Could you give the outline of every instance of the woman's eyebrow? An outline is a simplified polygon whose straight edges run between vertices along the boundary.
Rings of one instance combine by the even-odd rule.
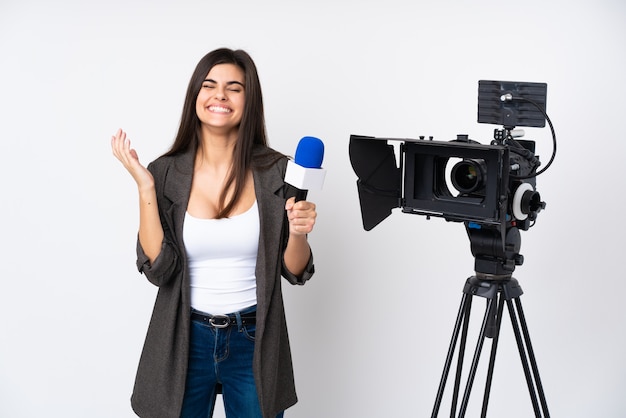
[[[230,81],[225,83],[227,84],[225,85],[231,85],[235,84],[239,85],[243,87],[245,87],[244,84],[238,81]],[[204,82],[208,82],[212,83],[217,84],[217,81],[216,81],[212,79],[205,79]]]

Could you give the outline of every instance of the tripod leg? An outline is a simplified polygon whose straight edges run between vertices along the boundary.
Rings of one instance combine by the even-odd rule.
[[[465,416],[473,383],[475,378],[482,349],[486,335],[486,331],[493,314],[492,310],[495,309],[494,302],[495,298],[489,298],[487,301],[487,306],[485,314],[478,339],[477,345],[475,351],[466,386],[458,417],[461,418]]]
[[[507,304],[510,315],[513,328],[523,368],[527,383],[528,388],[536,418],[541,418],[537,397],[530,371],[526,354],[524,347],[516,314],[511,300],[507,300]]]
[[[433,410],[431,417],[433,418],[437,417],[442,400],[445,387],[449,373],[456,345],[462,325],[464,330],[462,345],[464,348],[465,342],[467,325],[472,296],[464,292],[456,320],[453,332],[442,375]]]
[[[470,296],[466,305],[466,309],[465,309],[463,326],[459,348],[456,373],[452,399],[450,410],[450,416],[453,418],[456,414],[458,398],[460,386],[466,346],[471,310],[472,301]]]
[[[524,313],[522,307],[520,298],[515,298],[515,304],[519,317],[519,319],[527,349],[530,362],[535,380],[540,401],[545,418],[550,418],[547,403],[542,385],[536,360],[532,346]]]
[[[539,406],[539,400],[545,418],[550,417],[524,314],[519,296],[523,293],[517,281],[511,278],[498,281],[484,281],[475,276],[468,279],[463,292],[463,297],[457,318],[431,418],[437,418],[459,335],[461,332],[461,340],[451,411],[451,418],[455,417],[459,391],[472,300],[472,296],[479,296],[487,299],[487,307],[478,339],[459,412],[458,418],[465,417],[473,384],[485,338],[493,338],[491,353],[483,401],[482,418],[486,416],[495,365],[495,361],[505,302],[508,309],[531,399],[536,418],[541,418],[541,412]]]
[[[499,339],[504,303],[501,294],[498,298],[497,317],[493,337],[490,358],[485,387],[485,390],[483,398],[483,403],[481,415],[482,418],[486,417],[492,381],[493,373],[495,365],[495,361]]]

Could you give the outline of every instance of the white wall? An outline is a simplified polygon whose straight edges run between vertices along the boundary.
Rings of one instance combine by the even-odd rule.
[[[186,84],[197,61],[208,51],[223,46],[246,49],[256,61],[262,80],[271,145],[291,155],[300,137],[311,134],[326,140],[326,189],[308,195],[318,204],[319,221],[310,239],[315,250],[318,275],[306,287],[285,289],[300,403],[288,411],[288,417],[429,417],[465,280],[473,271],[473,261],[462,224],[395,213],[370,233],[362,229],[354,175],[348,157],[349,134],[397,137],[432,135],[444,141],[461,132],[488,144],[495,126],[476,124],[476,95],[478,79],[548,82],[548,111],[556,127],[559,148],[555,164],[538,179],[538,189],[548,204],[534,228],[522,235],[526,263],[515,272],[525,292],[522,298],[552,417],[624,417],[626,376],[623,296],[626,290],[623,270],[624,134],[626,3],[618,0],[437,2],[431,1],[312,1],[305,4],[285,1],[110,1],[91,4],[80,1],[1,0],[0,7],[0,73],[2,262],[0,269],[0,417],[131,417],[128,397],[156,290],[133,268],[137,220],[136,193],[132,180],[110,153],[109,137],[119,127],[126,129],[146,164],[169,146],[176,131]],[[509,323],[504,322],[490,405],[490,417],[529,417],[532,413]],[[538,152],[545,163],[551,151],[549,129],[526,129],[527,137],[538,141]],[[468,415],[475,417],[483,387],[478,381]]]

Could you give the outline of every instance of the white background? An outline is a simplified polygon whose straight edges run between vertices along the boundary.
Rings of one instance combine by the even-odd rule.
[[[208,51],[223,46],[248,50],[258,66],[264,93],[270,145],[292,155],[300,137],[311,134],[325,140],[327,177],[324,190],[308,194],[318,204],[319,220],[310,240],[315,250],[317,273],[309,285],[284,289],[300,402],[286,414],[291,418],[350,417],[430,417],[465,278],[473,273],[473,260],[463,225],[396,212],[371,232],[363,231],[354,176],[348,156],[349,134],[395,137],[430,135],[445,141],[461,133],[488,144],[496,127],[475,122],[478,79],[548,82],[547,110],[556,128],[559,149],[554,166],[538,179],[538,189],[548,206],[533,229],[522,233],[522,252],[527,260],[515,273],[525,292],[522,298],[552,417],[626,417],[626,343],[624,323],[624,207],[626,4],[622,0],[526,1],[286,1],[71,1],[1,0],[0,5],[0,162],[2,241],[0,277],[0,417],[132,417],[129,401],[136,367],[156,290],[133,267],[138,205],[133,181],[110,153],[109,138],[119,126],[126,129],[145,164],[169,148],[178,125],[186,85],[197,61]],[[525,417],[533,415],[508,319],[504,320],[488,416]],[[538,153],[546,163],[552,149],[549,129],[526,129],[526,138],[536,140]],[[483,384],[477,379],[468,416],[477,416]],[[483,300],[476,300],[474,312],[483,311]]]

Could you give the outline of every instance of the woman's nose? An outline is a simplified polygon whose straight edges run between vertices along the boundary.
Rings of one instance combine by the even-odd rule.
[[[227,99],[227,96],[225,90],[220,88],[221,89],[217,89],[216,94],[216,96],[215,96],[218,100],[223,101]]]

